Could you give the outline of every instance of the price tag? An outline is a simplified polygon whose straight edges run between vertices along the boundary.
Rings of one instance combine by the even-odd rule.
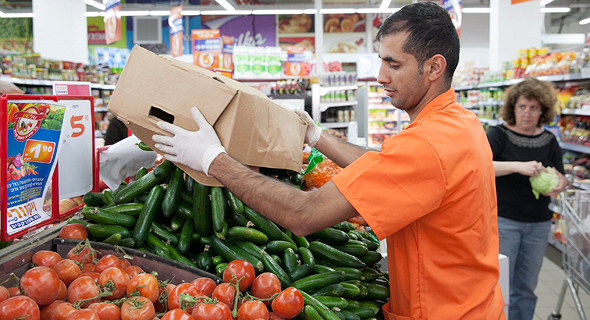
[[[55,143],[53,142],[42,141],[30,139],[26,141],[25,147],[23,153],[23,160],[28,162],[49,163],[52,161],[55,149]]]

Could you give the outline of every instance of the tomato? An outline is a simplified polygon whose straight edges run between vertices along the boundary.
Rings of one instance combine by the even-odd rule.
[[[217,302],[216,304],[204,303],[201,302],[195,305],[192,315],[195,320],[232,320],[231,310],[228,306],[221,302]]]
[[[100,275],[100,273],[94,272],[87,272],[83,273],[79,276],[88,276],[92,278],[95,282],[98,282]]]
[[[121,309],[121,320],[151,320],[155,318],[155,310],[153,305],[151,301],[144,297],[135,297],[127,300],[122,304]]]
[[[121,268],[125,270],[127,267],[131,266],[131,264],[128,259],[123,258],[119,258],[119,259],[121,263]]]
[[[116,256],[112,255],[105,255],[98,261],[94,267],[94,272],[101,273],[106,269],[110,267],[115,267],[123,269],[120,261]]]
[[[234,260],[228,264],[226,268],[223,273],[223,282],[236,284],[236,279],[240,280],[239,286],[239,290],[242,291],[246,290],[253,282],[255,278],[255,271],[253,266],[248,262],[244,260]]]
[[[143,272],[145,271],[138,266],[128,266],[130,267],[124,268],[125,272],[127,272],[130,277],[131,278],[132,278],[138,274]]]
[[[97,283],[100,285],[101,289],[104,289],[107,284],[107,282],[111,281],[115,287],[107,289],[111,291],[112,295],[104,297],[104,299],[109,300],[114,300],[122,298],[125,295],[128,282],[130,281],[129,276],[123,269],[115,267],[110,267],[102,272]]]
[[[217,285],[214,280],[213,280],[209,278],[202,277],[204,278],[199,278],[192,281],[191,284],[195,286],[200,291],[205,295],[210,296]]]
[[[85,266],[87,263],[92,264],[94,259],[97,257],[97,253],[94,251],[91,255],[91,251],[88,247],[84,247],[81,251],[78,247],[73,247],[68,253],[66,257],[68,259],[74,260],[80,264],[82,264],[82,262]]]
[[[281,293],[281,285],[279,280],[277,276],[273,273],[265,272],[256,277],[250,289],[251,292],[254,297],[262,299],[267,299],[272,297],[276,293]],[[272,301],[264,301],[265,305],[270,306]]]
[[[56,300],[66,300],[67,288],[65,284],[61,279],[60,281],[60,289],[57,296]]]
[[[9,291],[10,295],[10,297],[13,297],[22,295],[22,294],[19,288],[15,286],[16,287],[11,287],[7,289]]]
[[[168,297],[168,309],[171,310],[176,309],[180,307],[179,296],[180,294],[184,293],[196,298],[199,297],[204,296],[196,287],[189,283],[182,283],[175,287],[170,293]],[[194,307],[187,307],[187,312],[191,313]]]
[[[73,260],[69,259],[65,259],[60,261],[55,265],[53,269],[57,274],[60,280],[61,280],[68,286],[77,278],[82,274],[82,272],[77,264]]]
[[[66,301],[60,300],[55,300],[55,301],[48,305],[40,308],[40,319],[43,320],[50,320],[51,316],[58,305],[65,302]]]
[[[261,319],[268,320],[269,316],[268,310],[265,304],[260,301],[247,301],[238,309],[237,318],[239,320],[252,320]]]
[[[0,303],[0,319],[15,319],[40,320],[40,310],[38,306],[31,298],[24,296],[18,296],[7,299]]]
[[[100,291],[99,287],[96,284],[93,279],[87,276],[83,276],[76,279],[72,282],[68,288],[67,295],[67,302],[74,303],[82,299],[88,299],[96,297],[99,295]],[[94,302],[98,302],[101,298],[97,298],[89,301],[82,305],[82,308]]]
[[[73,223],[75,224],[68,224],[63,227],[60,231],[58,237],[59,238],[71,239],[76,240],[84,240],[88,238],[88,235],[87,230],[85,226],[81,224]]]
[[[167,301],[167,297],[169,297],[172,291],[176,286],[177,285],[171,284],[167,284],[166,287],[159,287],[158,296],[158,298],[154,304],[154,306],[157,312],[161,312],[165,310],[166,309],[162,303],[160,302],[160,298],[164,298],[162,296],[164,293],[166,298],[166,303]],[[164,291],[164,290],[166,290],[165,294]]]
[[[100,320],[120,320],[120,313],[121,313],[120,309],[117,305],[110,303],[101,302],[99,303],[93,303],[87,307],[92,310],[99,316]]]
[[[235,287],[230,284],[226,283],[222,283],[218,285],[217,286],[212,293],[212,297],[225,304],[231,309],[233,309],[234,301],[236,295],[236,291]]]
[[[297,289],[293,287],[289,287],[281,292],[272,302],[272,309],[277,315],[286,319],[289,319],[294,317],[301,312],[304,306],[303,296],[301,294]]]
[[[147,298],[154,303],[158,299],[159,287],[158,281],[156,277],[151,274],[145,273],[141,273],[132,278],[128,283],[126,289],[126,293],[129,294],[133,293],[136,290],[141,294],[139,295]]]
[[[67,320],[101,320],[97,314],[97,313],[92,310],[86,309],[82,309],[74,312],[69,315],[66,319]]]
[[[163,320],[195,320],[194,317],[185,311],[181,309],[176,309],[169,311],[160,319]]]
[[[1,302],[9,298],[10,298],[10,292],[4,286],[0,286],[0,302]]]
[[[48,305],[54,301],[55,301],[59,293],[61,284],[57,273],[50,268],[43,266],[35,267],[26,271],[21,278],[20,284],[21,288],[25,295],[32,299],[40,306]]]
[[[284,318],[280,317],[275,313],[274,312],[270,312],[269,316],[269,320],[285,320]]]
[[[35,253],[32,257],[32,263],[37,266],[45,266],[50,268],[54,267],[56,263],[62,260],[61,256],[56,252],[42,250],[44,251],[39,251]]]
[[[83,267],[81,269],[82,273],[94,272],[95,266],[95,265],[91,263],[85,263]]]
[[[78,310],[73,307],[71,303],[67,302],[63,302],[63,303],[57,305],[53,311],[49,318],[49,320],[65,320],[69,315]]]

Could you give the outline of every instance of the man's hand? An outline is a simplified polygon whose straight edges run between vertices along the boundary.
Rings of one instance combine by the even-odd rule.
[[[318,142],[321,136],[322,129],[318,126],[316,124],[308,113],[304,111],[300,110],[295,110],[295,113],[301,117],[308,125],[305,138],[305,142],[312,147]]]
[[[157,123],[159,128],[173,134],[173,136],[154,135],[152,138],[156,143],[155,147],[164,153],[164,157],[173,162],[185,165],[195,170],[203,172],[208,175],[208,170],[211,163],[220,153],[226,152],[213,128],[206,120],[198,109],[194,107],[191,110],[192,117],[199,127],[199,131],[188,131],[175,125],[162,121]]]

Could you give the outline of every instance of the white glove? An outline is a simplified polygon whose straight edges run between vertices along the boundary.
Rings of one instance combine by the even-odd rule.
[[[321,136],[322,129],[316,124],[308,113],[304,111],[300,110],[295,110],[295,113],[301,117],[307,124],[307,128],[306,132],[305,141],[309,146],[314,147],[319,140]]]
[[[175,125],[160,120],[156,125],[161,129],[170,132],[173,136],[154,135],[152,138],[155,143],[155,147],[164,153],[164,157],[173,162],[185,165],[195,170],[203,172],[209,176],[208,169],[212,161],[221,153],[226,152],[213,128],[206,120],[198,109],[193,106],[191,113],[194,120],[198,125],[200,129],[194,132],[186,130]]]

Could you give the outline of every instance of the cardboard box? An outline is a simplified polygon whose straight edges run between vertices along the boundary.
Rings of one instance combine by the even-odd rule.
[[[170,135],[156,126],[157,121],[164,120],[194,132],[199,128],[192,118],[190,111],[191,107],[198,107],[208,122],[212,124],[229,155],[247,166],[287,169],[300,172],[302,162],[301,154],[307,124],[293,112],[275,103],[259,91],[249,86],[196,66],[154,54],[146,49],[136,46],[131,53],[107,109],[118,117],[144,143],[155,150],[155,144],[152,139],[153,134]],[[182,165],[178,166],[200,183],[212,186],[220,186],[219,182],[211,177]]]

